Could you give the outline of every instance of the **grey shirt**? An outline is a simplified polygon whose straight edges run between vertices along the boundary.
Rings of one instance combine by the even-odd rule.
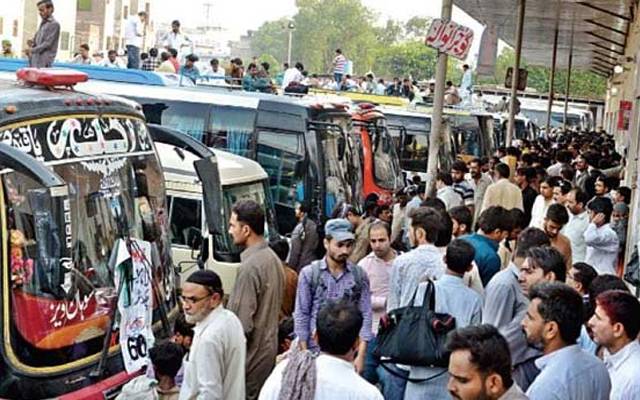
[[[281,261],[274,252],[270,249],[264,240],[247,248],[241,254],[241,262],[235,284],[229,298],[227,307],[237,315],[242,325],[247,342],[246,363],[246,393],[247,399],[257,399],[261,387],[274,367],[278,346],[278,319],[283,297],[285,279]]]
[[[42,21],[38,30],[33,40],[33,44],[31,48],[30,67],[39,68],[51,67],[56,57],[58,47],[60,32],[60,25],[52,16],[47,19]]]
[[[507,268],[496,274],[489,282],[485,290],[485,299],[483,311],[483,323],[490,324],[500,329],[512,322],[518,314],[521,314],[526,311],[529,302],[525,295],[523,294],[518,282],[518,267],[511,261]]]
[[[319,237],[317,231],[317,225],[310,219],[305,217],[293,230],[291,238],[291,248],[289,256],[288,265],[298,272],[304,267],[308,265],[317,258],[315,252],[318,246]]]
[[[609,399],[611,387],[611,383],[608,372],[603,362],[594,356],[583,351],[576,345],[571,345],[548,354],[536,360],[536,365],[541,371],[526,393],[531,400],[565,400],[569,399],[592,400],[598,400]]]

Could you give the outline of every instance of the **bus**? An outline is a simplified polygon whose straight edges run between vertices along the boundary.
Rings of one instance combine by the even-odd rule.
[[[164,143],[158,143],[156,147],[160,158],[164,174],[167,197],[168,217],[173,258],[182,281],[199,268],[212,269],[220,275],[225,293],[230,293],[233,288],[239,265],[241,249],[237,248],[226,229],[214,235],[207,234],[202,186],[193,164],[201,157],[178,147]],[[219,169],[222,212],[222,221],[229,221],[232,205],[238,200],[253,200],[265,206],[266,221],[265,238],[269,240],[278,237],[274,210],[270,195],[268,175],[257,162],[221,150],[213,150]],[[199,254],[203,246],[205,254]]]
[[[148,121],[178,130],[210,146],[255,160],[263,167],[269,176],[271,196],[276,212],[278,231],[284,235],[290,233],[296,225],[294,209],[297,202],[307,202],[320,225],[330,215],[336,205],[342,203],[362,204],[362,185],[360,157],[354,155],[358,152],[357,143],[347,133],[351,128],[351,117],[343,107],[326,104],[310,104],[294,99],[271,95],[213,90],[209,88],[166,88],[93,81],[80,86],[85,90],[96,93],[107,93],[126,97],[141,104]]]
[[[537,125],[524,115],[517,115],[515,118],[515,129],[513,139],[516,140],[533,140],[539,136],[539,129]],[[494,114],[493,126],[494,130],[494,141],[496,146],[501,147],[505,146],[508,126],[508,115],[505,113],[501,114]]]
[[[66,88],[85,79],[86,75],[72,71],[26,69],[17,73],[32,86],[0,80],[0,133],[0,224],[2,231],[2,351],[0,357],[0,397],[29,398],[94,399],[113,396],[125,382],[140,372],[126,373],[123,360],[124,351],[118,343],[120,325],[114,323],[120,293],[116,288],[117,244],[129,246],[139,245],[147,249],[135,254],[152,267],[149,283],[153,288],[153,298],[142,298],[151,309],[155,334],[169,334],[169,321],[178,310],[175,279],[167,221],[167,206],[162,173],[151,130],[147,127],[141,108],[126,100],[109,96],[88,94]]]
[[[351,115],[353,120],[355,136],[359,141],[363,154],[362,158],[363,194],[366,198],[369,194],[377,194],[381,201],[390,203],[396,191],[404,186],[399,162],[395,147],[386,125],[386,118],[382,110],[369,103],[360,103],[352,107]]]

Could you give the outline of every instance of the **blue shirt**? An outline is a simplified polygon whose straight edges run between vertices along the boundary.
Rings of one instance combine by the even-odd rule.
[[[480,234],[474,233],[475,234],[466,235],[460,238],[465,240],[473,246],[475,250],[475,254],[474,261],[478,267],[480,276],[484,287],[486,287],[491,279],[501,268],[501,262],[497,253],[499,245],[498,243]]]
[[[443,255],[433,244],[425,244],[419,246],[413,250],[397,257],[393,262],[390,281],[390,291],[387,303],[387,310],[389,311],[408,305],[417,289],[419,283],[427,278],[436,279],[440,277],[444,273],[445,267],[443,259]]]
[[[480,324],[482,319],[482,299],[478,293],[466,286],[462,278],[446,274],[434,282],[435,292],[435,313],[448,313],[456,319],[456,328]],[[411,397],[408,395],[404,398],[424,398],[441,399],[448,398],[447,383],[449,375],[445,373],[427,382],[417,383],[408,383],[407,391],[416,395]],[[434,367],[410,367],[410,378],[423,379],[433,376],[445,370],[444,368]],[[426,283],[420,283],[413,306],[422,306],[426,289]]]
[[[361,268],[347,261],[345,270],[338,276],[334,277],[329,270],[325,259],[319,261],[320,267],[319,283],[314,289],[313,276],[313,263],[303,268],[299,275],[294,314],[294,330],[298,338],[302,341],[306,341],[310,349],[317,349],[317,345],[313,342],[312,337],[316,327],[317,315],[322,305],[331,300],[347,299],[354,302],[358,307],[363,317],[363,323],[360,333],[360,338],[368,342],[373,338],[372,329],[372,319],[371,298],[369,280],[364,270],[361,271],[362,281],[359,293],[355,290],[356,280],[353,272],[353,268]]]
[[[541,371],[527,391],[528,397],[532,400],[604,400],[609,399],[611,384],[608,372],[603,362],[582,350],[576,345],[571,345],[543,356],[536,360],[535,364]]]

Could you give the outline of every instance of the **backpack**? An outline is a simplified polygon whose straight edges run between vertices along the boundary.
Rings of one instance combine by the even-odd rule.
[[[360,266],[354,264],[351,272],[353,275],[355,284],[352,291],[348,293],[346,291],[343,297],[356,305],[359,303],[364,286],[365,272]],[[314,298],[318,290],[326,291],[326,288],[321,278],[321,271],[322,273],[321,264],[322,260],[316,260],[311,263],[312,272],[311,281],[311,288],[312,298]]]

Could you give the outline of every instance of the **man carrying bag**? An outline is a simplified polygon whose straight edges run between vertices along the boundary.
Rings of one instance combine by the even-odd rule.
[[[453,240],[446,249],[445,262],[447,266],[446,275],[434,282],[430,281],[422,282],[418,287],[411,305],[391,311],[381,327],[378,337],[378,347],[375,354],[381,358],[381,362],[386,364],[393,363],[403,364],[410,367],[404,397],[411,399],[434,398],[432,399],[448,398],[447,386],[448,376],[447,372],[448,356],[444,346],[447,333],[453,329],[481,323],[482,300],[476,292],[466,286],[462,278],[465,272],[471,269],[475,252],[472,246],[463,240]],[[386,371],[395,375],[392,366],[383,365]]]

